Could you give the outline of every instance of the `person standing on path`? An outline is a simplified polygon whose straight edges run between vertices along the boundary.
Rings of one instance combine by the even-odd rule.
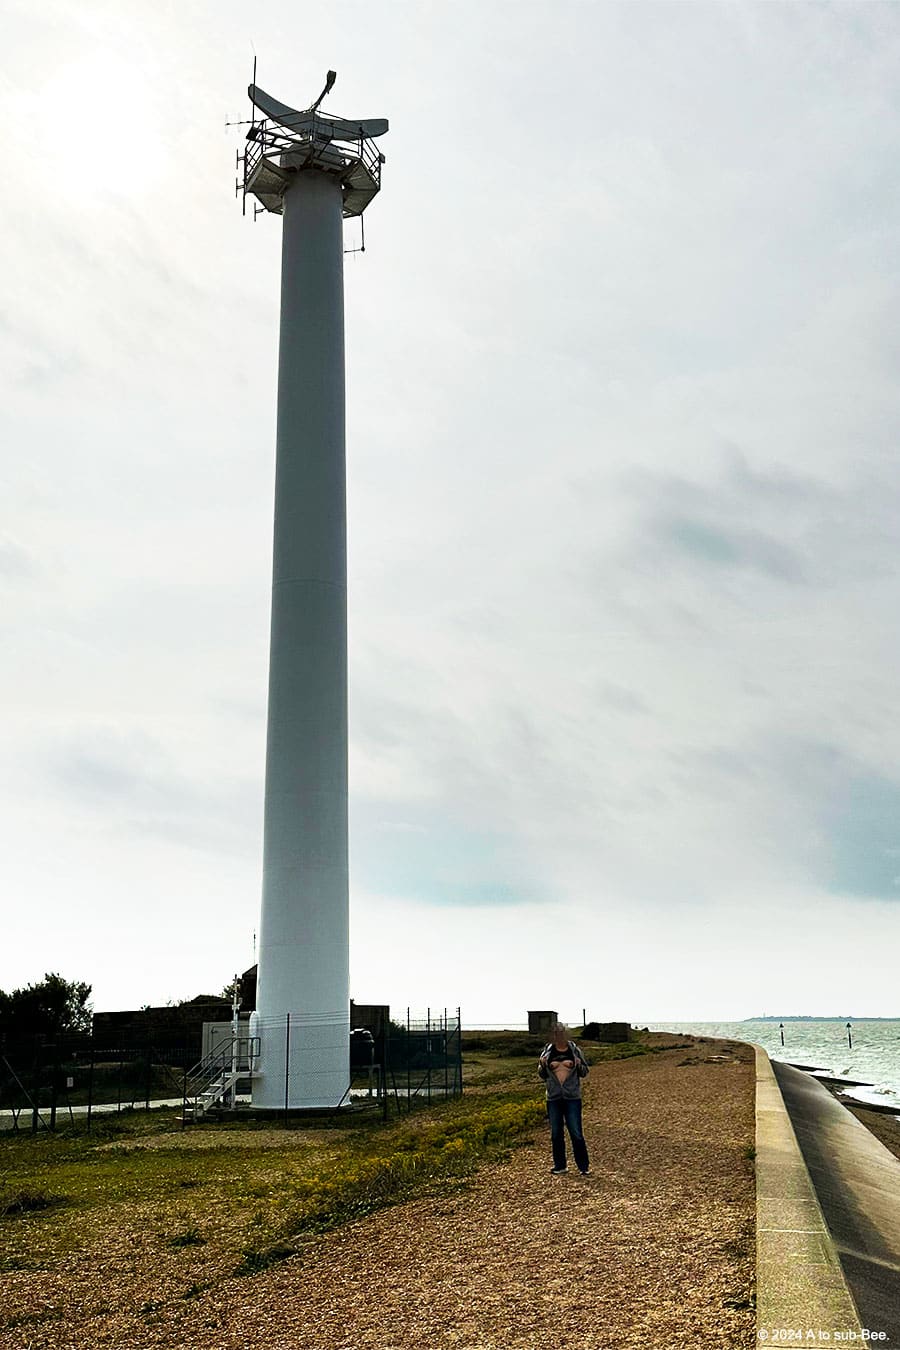
[[[545,1047],[538,1061],[538,1074],[546,1083],[547,1112],[550,1124],[553,1162],[552,1174],[559,1175],[567,1172],[565,1129],[568,1129],[576,1165],[583,1176],[590,1171],[589,1157],[582,1126],[582,1106],[581,1079],[589,1073],[589,1067],[581,1051],[569,1037],[565,1024],[557,1023],[553,1029],[553,1040]]]

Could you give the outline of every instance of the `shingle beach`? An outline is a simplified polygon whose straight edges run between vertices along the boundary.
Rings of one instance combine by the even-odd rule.
[[[683,1037],[679,1048],[596,1066],[585,1088],[585,1132],[591,1151],[592,1175],[551,1177],[547,1126],[507,1161],[482,1169],[466,1188],[448,1196],[416,1199],[308,1240],[300,1254],[256,1276],[225,1279],[195,1299],[165,1301],[148,1315],[149,1286],[163,1271],[148,1271],[145,1289],[134,1266],[123,1275],[132,1297],[92,1317],[97,1298],[72,1299],[63,1319],[0,1332],[2,1350],[115,1347],[119,1350],[202,1350],[527,1350],[600,1350],[747,1347],[754,1344],[753,1282],[755,1221],[753,1052],[747,1046]],[[42,1275],[30,1271],[26,1282],[6,1276],[7,1295],[21,1308],[40,1307]],[[109,1286],[115,1267],[106,1266],[91,1277]],[[58,1273],[45,1292],[59,1297]]]

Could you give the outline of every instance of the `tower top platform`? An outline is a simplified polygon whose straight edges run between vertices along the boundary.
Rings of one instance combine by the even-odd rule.
[[[318,111],[323,95],[307,110],[295,110],[273,98],[254,83],[247,88],[255,113],[245,140],[243,192],[245,201],[248,193],[255,197],[266,211],[282,214],[284,195],[298,173],[313,170],[334,176],[341,184],[343,217],[360,216],[380,189],[381,167],[385,160],[373,140],[389,131],[387,119],[354,120],[329,116]],[[326,93],[334,82],[334,72],[329,72]]]

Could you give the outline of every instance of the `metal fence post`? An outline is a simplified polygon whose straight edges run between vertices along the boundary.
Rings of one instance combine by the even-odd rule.
[[[41,1068],[40,1039],[36,1035],[34,1045],[32,1099],[32,1118],[31,1133],[36,1135],[38,1130],[39,1113],[40,1079]]]
[[[56,1128],[57,1100],[59,1077],[59,1048],[57,1039],[57,1044],[50,1048],[53,1052],[50,1058],[50,1071],[51,1075],[50,1092],[50,1129],[53,1133]]]
[[[289,1090],[290,1072],[290,1038],[291,1016],[290,1011],[286,1015],[285,1060],[285,1085],[284,1108],[284,1127],[288,1129]]]
[[[92,1036],[90,1044],[87,1097],[88,1097],[86,1122],[87,1132],[90,1133],[92,1120],[92,1102],[94,1075],[94,1042]]]

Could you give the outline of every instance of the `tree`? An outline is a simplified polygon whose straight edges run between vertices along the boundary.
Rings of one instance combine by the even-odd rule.
[[[12,1035],[90,1033],[91,1028],[92,1008],[89,1001],[93,986],[83,982],[69,982],[57,973],[47,973],[42,981],[16,989],[8,994],[0,990],[0,1032]]]

